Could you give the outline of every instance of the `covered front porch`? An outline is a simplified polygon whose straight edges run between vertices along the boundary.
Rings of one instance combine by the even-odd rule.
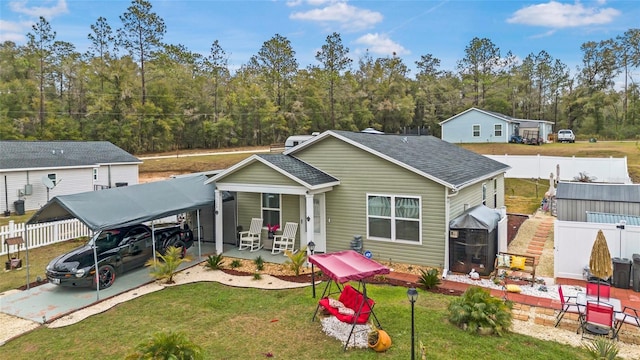
[[[214,213],[216,248],[219,253],[244,259],[256,259],[259,252],[240,251],[237,247],[233,248],[233,237],[223,233],[224,212],[220,207],[222,193],[227,192],[235,193],[237,206],[237,231],[250,230],[252,221],[259,218],[262,223],[261,231],[251,229],[251,234],[258,234],[262,257],[265,261],[284,262],[287,258],[283,255],[272,255],[269,249],[274,245],[268,235],[268,227],[277,225],[282,232],[288,222],[298,224],[295,236],[295,250],[303,249],[309,242],[314,242],[317,252],[326,252],[326,235],[325,194],[340,184],[339,180],[295,158],[279,154],[254,155],[219,174],[209,179],[206,183],[216,183],[215,198],[217,202]]]
[[[265,248],[255,251],[251,252],[248,250],[239,250],[238,247],[232,244],[223,244],[223,250],[222,255],[226,257],[233,258],[248,260],[254,260],[260,256],[264,261],[268,263],[283,264],[289,259],[284,253],[274,254],[271,253],[271,250]]]

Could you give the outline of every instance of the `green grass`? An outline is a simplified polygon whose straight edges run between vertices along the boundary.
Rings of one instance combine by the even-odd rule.
[[[184,332],[190,340],[203,347],[207,359],[265,359],[267,352],[280,359],[407,359],[410,353],[411,335],[411,311],[406,295],[406,288],[387,286],[368,286],[369,294],[377,303],[375,310],[383,328],[391,335],[393,345],[385,354],[378,354],[368,349],[351,349],[343,352],[341,343],[323,333],[319,321],[311,322],[317,299],[311,299],[309,288],[288,290],[266,290],[228,287],[217,283],[200,283],[173,287],[129,301],[107,311],[66,327],[54,329],[42,327],[9,342],[2,349],[3,354],[12,354],[11,359],[61,359],[68,358],[121,359],[141,341],[157,331],[168,330]],[[470,335],[448,323],[446,309],[451,297],[421,291],[416,306],[416,343],[421,341],[427,346],[427,359],[588,359],[585,350],[516,334],[508,334],[503,337]]]
[[[29,274],[30,282],[34,282],[38,276],[42,279],[46,279],[45,272],[45,267],[53,258],[85,243],[88,239],[75,239],[29,250]],[[2,271],[0,271],[0,293],[26,285],[27,281],[26,266],[26,253],[24,250],[19,253],[23,266],[21,269],[16,269],[9,271],[4,271],[4,261],[6,261],[6,257],[4,258]],[[12,249],[12,255],[14,254]]]

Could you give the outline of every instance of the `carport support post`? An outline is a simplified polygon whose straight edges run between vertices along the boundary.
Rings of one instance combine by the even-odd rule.
[[[29,270],[30,266],[29,261],[28,240],[29,242],[28,235],[27,226],[25,223],[25,228],[24,235],[25,241],[24,241],[26,252],[26,260],[25,258],[26,266],[26,289],[29,290],[30,288],[30,275]]]
[[[198,209],[197,212],[197,227],[198,245],[198,257],[199,261],[202,257],[201,252],[201,243],[200,224],[200,209]]]
[[[98,268],[97,251],[96,246],[97,248],[96,241],[97,237],[95,233],[92,235],[93,243],[93,252],[94,258],[95,272],[96,292],[96,300],[99,300],[99,290],[100,292],[99,283],[99,275]]]

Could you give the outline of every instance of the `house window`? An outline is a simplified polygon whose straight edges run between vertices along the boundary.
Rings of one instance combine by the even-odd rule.
[[[281,225],[280,218],[281,210],[280,206],[281,203],[280,194],[266,193],[262,193],[262,210],[263,226],[265,227],[268,225]]]
[[[367,195],[367,237],[373,239],[419,243],[421,242],[421,202],[419,197],[388,195]]]
[[[487,185],[488,184],[484,183],[482,185],[482,204],[486,206],[487,202],[486,200],[487,198]]]
[[[93,168],[93,178],[94,182],[98,180],[98,170],[97,168]]]
[[[494,136],[497,137],[502,137],[502,124],[495,124],[494,127]]]
[[[478,124],[476,124],[472,126],[472,132],[473,137],[480,137],[480,125]]]
[[[47,175],[47,176],[52,182],[55,187],[56,183],[56,174],[54,173],[50,174]]]
[[[494,202],[493,206],[495,209],[498,205],[498,186],[497,179],[494,178],[493,181],[493,194]]]

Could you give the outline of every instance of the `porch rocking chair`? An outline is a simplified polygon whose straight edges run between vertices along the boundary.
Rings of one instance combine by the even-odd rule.
[[[272,248],[272,254],[276,254],[288,250],[294,253],[295,241],[298,225],[298,223],[294,222],[286,222],[282,235],[275,235]]]
[[[261,218],[253,218],[250,227],[248,231],[239,232],[239,250],[243,250],[249,248],[251,252],[259,250],[262,248],[261,238],[262,228],[262,222],[263,222]]]

